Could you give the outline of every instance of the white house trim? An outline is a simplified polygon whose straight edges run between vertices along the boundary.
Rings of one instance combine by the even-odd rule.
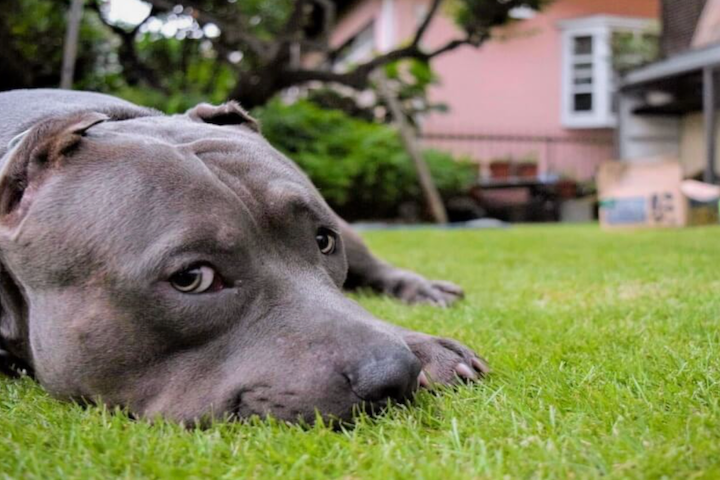
[[[382,0],[379,21],[378,37],[377,38],[378,49],[380,53],[385,53],[391,50],[395,46],[396,40],[395,10],[396,4],[395,0]]]
[[[646,18],[626,17],[607,15],[595,15],[561,21],[557,24],[561,31],[562,52],[561,93],[561,121],[564,127],[572,129],[611,128],[617,126],[617,119],[612,107],[613,97],[615,88],[611,46],[613,33],[626,31],[641,32],[652,26],[656,22]],[[574,50],[576,38],[591,38],[592,53],[588,55],[579,55]],[[586,102],[592,102],[592,107],[587,110],[578,110],[579,96]],[[578,84],[583,78],[588,83]],[[582,69],[587,63],[592,67]]]
[[[623,87],[628,87],[650,82],[660,79],[676,76],[699,70],[708,66],[720,66],[720,44],[702,49],[691,50],[675,56],[663,61],[657,62],[631,72],[626,75],[623,83]]]
[[[642,30],[651,26],[658,22],[652,19],[640,17],[631,17],[608,15],[594,15],[585,17],[562,20],[557,23],[558,27],[562,30],[584,30],[596,28],[610,28],[634,30]]]

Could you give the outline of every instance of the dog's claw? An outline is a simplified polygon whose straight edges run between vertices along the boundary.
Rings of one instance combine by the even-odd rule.
[[[477,379],[477,375],[466,363],[460,363],[455,367],[455,371],[458,376],[463,379],[472,381]]]
[[[479,372],[481,376],[486,376],[491,373],[491,369],[485,360],[478,357],[474,357],[471,361],[473,367]]]
[[[400,269],[392,268],[383,278],[381,283],[383,291],[388,294],[396,297],[409,304],[428,304],[443,308],[449,307],[464,296],[462,288],[449,282],[443,281],[431,281],[416,273]]]
[[[431,282],[434,287],[439,290],[447,294],[449,294],[459,298],[464,298],[464,292],[462,288],[450,282],[437,280]]]
[[[430,382],[425,372],[421,371],[418,377],[418,386],[421,388],[430,388]]]
[[[444,385],[454,385],[464,382],[477,380],[486,376],[490,373],[490,369],[485,361],[471,350],[458,342],[445,338],[435,337],[417,332],[407,332],[404,336],[404,340],[422,364],[422,372],[418,377],[418,383],[419,387],[431,388]],[[428,381],[429,387],[425,387],[424,381]]]

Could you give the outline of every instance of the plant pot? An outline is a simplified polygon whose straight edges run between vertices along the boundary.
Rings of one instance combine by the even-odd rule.
[[[491,178],[496,179],[505,179],[511,177],[511,166],[510,162],[504,161],[495,161],[489,164],[490,170]]]
[[[557,194],[559,198],[564,199],[572,199],[577,197],[578,193],[578,187],[576,182],[569,180],[562,180],[557,183],[556,188]]]
[[[536,163],[526,162],[522,162],[517,165],[517,175],[522,178],[536,178],[538,175],[538,166]]]

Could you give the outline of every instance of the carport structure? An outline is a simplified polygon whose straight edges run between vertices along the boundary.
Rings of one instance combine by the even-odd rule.
[[[719,94],[720,43],[697,49],[692,49],[631,72],[625,76],[619,88],[618,103],[618,152],[621,160],[634,161],[656,157],[674,157],[680,160],[689,176],[699,176],[701,169],[703,182],[717,183],[717,137],[717,98]],[[702,122],[698,121],[702,112]]]

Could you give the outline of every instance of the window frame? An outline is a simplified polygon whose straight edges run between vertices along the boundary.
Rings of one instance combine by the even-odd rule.
[[[613,98],[615,90],[615,75],[612,59],[612,43],[613,33],[617,31],[628,32],[643,32],[657,22],[653,19],[602,15],[586,17],[559,22],[562,49],[561,56],[561,122],[564,127],[570,129],[584,129],[613,128],[617,126],[617,118],[613,108]],[[575,84],[575,64],[587,63],[589,59],[591,63],[592,87],[580,87]],[[579,62],[574,51],[575,38],[588,37],[592,38],[592,52]],[[575,95],[586,93],[592,94],[592,108],[587,111],[578,111],[574,109]]]

